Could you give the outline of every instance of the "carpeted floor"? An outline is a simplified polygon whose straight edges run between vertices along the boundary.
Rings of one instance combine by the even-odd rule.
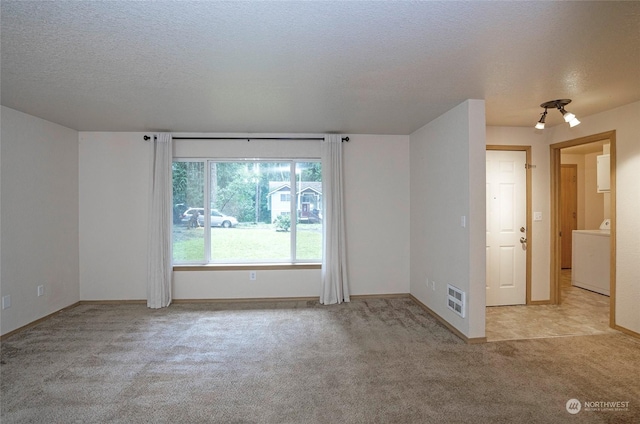
[[[36,326],[2,341],[1,349],[1,423],[463,423],[487,423],[640,422],[640,341],[620,333],[561,338],[495,342],[479,345],[466,345],[408,298],[353,301],[346,305],[322,306],[314,302],[178,304],[163,310],[149,310],[143,305],[83,305],[67,310]],[[573,416],[565,406],[573,397],[581,402],[582,410]],[[601,402],[620,402],[615,410]]]

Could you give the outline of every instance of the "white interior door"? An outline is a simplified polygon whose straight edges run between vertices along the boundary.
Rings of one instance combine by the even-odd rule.
[[[486,272],[486,298],[487,306],[526,304],[526,167],[526,151],[487,150],[486,155],[486,200],[487,212],[486,257],[487,261]]]

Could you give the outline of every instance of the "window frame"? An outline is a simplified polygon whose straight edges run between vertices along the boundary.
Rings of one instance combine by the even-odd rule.
[[[211,270],[258,269],[321,269],[323,249],[321,249],[320,258],[308,259],[300,259],[296,258],[297,242],[297,219],[291,219],[290,236],[290,251],[289,258],[281,260],[267,259],[254,260],[215,261],[211,256],[211,228],[205,220],[205,227],[210,231],[205,231],[203,239],[204,247],[204,260],[186,261],[176,262],[172,256],[173,269],[178,271],[193,270]],[[218,163],[285,163],[289,164],[290,209],[287,213],[292,217],[297,217],[298,194],[297,186],[298,182],[296,170],[298,164],[313,162],[322,163],[320,157],[270,158],[226,158],[204,157],[174,157],[171,162],[189,162],[204,163],[204,190],[203,197],[205,218],[213,209],[210,202],[211,186],[211,163]],[[324,239],[324,220],[322,226],[322,236]],[[174,235],[172,230],[172,247],[174,242]]]

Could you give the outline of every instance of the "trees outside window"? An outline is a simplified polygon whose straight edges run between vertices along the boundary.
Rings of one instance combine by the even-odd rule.
[[[322,247],[321,194],[321,163],[317,160],[279,160],[273,161],[251,160],[222,161],[213,159],[207,160],[189,160],[175,159],[173,166],[173,182],[174,216],[173,240],[174,262],[183,264],[222,263],[229,264],[258,262],[321,263]],[[188,226],[188,217],[183,213],[190,208],[202,208],[201,226]],[[231,225],[210,226],[229,221]],[[214,215],[216,219],[208,222],[206,217]]]

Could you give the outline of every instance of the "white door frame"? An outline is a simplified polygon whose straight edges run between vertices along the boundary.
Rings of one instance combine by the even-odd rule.
[[[531,196],[531,146],[517,145],[487,145],[485,150],[518,151],[524,151],[526,155],[526,229],[525,236],[527,240],[526,261],[526,305],[535,304],[536,302],[531,302],[531,255],[533,243],[532,231]]]
[[[561,251],[560,240],[560,189],[561,149],[609,139],[610,145],[610,218],[611,222],[610,235],[610,311],[609,324],[611,328],[617,328],[615,320],[616,268],[616,150],[616,130],[610,131],[561,142],[550,145],[551,163],[550,161],[551,181],[551,220],[550,283],[551,303],[560,304],[561,300],[560,271],[560,255]]]

